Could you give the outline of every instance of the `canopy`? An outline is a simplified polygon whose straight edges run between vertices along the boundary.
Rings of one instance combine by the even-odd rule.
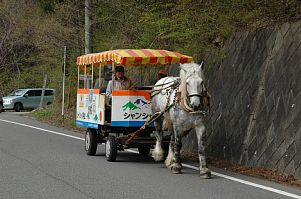
[[[100,65],[111,64],[113,62],[118,65],[129,66],[135,66],[147,64],[165,64],[188,63],[192,61],[192,57],[180,54],[181,53],[164,50],[144,49],[136,50],[138,49],[117,49],[119,50],[114,50],[84,55],[77,57],[77,65],[102,64]]]

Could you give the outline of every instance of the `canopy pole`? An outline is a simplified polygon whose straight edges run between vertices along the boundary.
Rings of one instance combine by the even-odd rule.
[[[80,76],[80,67],[79,64],[77,69],[78,71],[78,75],[77,88],[79,88]]]
[[[113,60],[112,62],[112,89],[111,93],[114,89],[114,85],[115,81],[114,80],[115,70],[115,66]]]
[[[91,68],[92,66],[91,79],[91,84],[90,88],[92,88],[93,90],[94,86],[93,87],[94,83],[93,85],[94,81],[93,80],[94,74],[93,70],[94,66],[92,62]]]
[[[142,86],[143,72],[142,68],[143,69],[144,68],[140,67],[140,86]]]
[[[84,77],[84,87],[86,90],[86,83],[87,79],[86,76],[86,72],[87,68],[85,64]]]
[[[99,64],[99,69],[98,80],[99,78],[98,85],[99,90],[101,86],[101,64]]]

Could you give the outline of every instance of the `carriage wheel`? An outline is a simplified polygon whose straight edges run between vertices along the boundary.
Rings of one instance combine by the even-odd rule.
[[[145,156],[149,155],[150,151],[150,146],[142,146],[144,147],[140,146],[142,147],[138,147],[138,151],[140,155]]]
[[[105,146],[105,152],[107,161],[108,161],[112,162],[116,160],[117,154],[117,144],[114,136],[108,136]]]
[[[87,155],[94,156],[96,154],[97,148],[97,137],[96,132],[92,129],[87,129],[85,137],[85,148]]]

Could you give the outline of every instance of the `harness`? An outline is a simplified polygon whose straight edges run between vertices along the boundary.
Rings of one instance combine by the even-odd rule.
[[[161,89],[157,89],[152,91],[151,98],[152,98],[156,95],[158,94],[167,95],[169,96],[172,90],[174,90],[179,87],[180,83],[180,79],[176,79],[176,80],[169,82],[156,85],[152,86],[152,88],[161,87],[162,87]],[[161,91],[166,90],[166,93],[164,93]],[[165,87],[163,86],[170,84],[169,86]]]
[[[157,87],[166,85],[172,83],[172,84],[167,87],[164,88],[164,89],[168,88],[169,90],[162,94],[165,95],[166,93],[168,99],[170,98],[170,94],[175,90],[175,95],[172,103],[170,105],[169,102],[171,100],[167,100],[167,103],[164,110],[163,111],[154,113],[148,121],[136,131],[127,135],[127,138],[125,142],[125,146],[126,146],[130,143],[132,139],[137,138],[140,134],[142,132],[153,122],[155,121],[168,111],[173,107],[175,108],[175,105],[178,104],[180,105],[181,109],[192,114],[201,114],[206,115],[204,114],[210,113],[210,96],[204,84],[202,84],[203,89],[202,90],[201,94],[193,94],[186,96],[184,96],[180,90],[180,83],[179,79],[175,80],[175,81],[153,86],[153,87]],[[196,96],[202,98],[202,105],[198,111],[194,111],[188,104],[188,98]],[[151,96],[152,97],[162,92],[163,88],[161,89],[155,90],[154,90]]]
[[[205,114],[210,113],[210,97],[211,97],[204,83],[202,83],[202,90],[201,94],[193,94],[185,95],[186,91],[181,91],[180,86],[180,79],[178,79],[171,82],[161,84],[153,86],[153,88],[158,87],[163,87],[160,89],[154,90],[152,91],[151,98],[158,94],[166,95],[166,98],[169,99],[172,92],[175,91],[175,96],[171,105],[173,106],[178,103],[182,110],[183,110],[192,114],[199,114],[197,113]],[[201,98],[202,104],[201,102],[201,106],[198,111],[194,111],[193,109],[189,104],[189,98],[191,98],[192,97],[197,97]],[[170,106],[170,103],[169,105],[170,100],[168,100],[164,110],[165,112],[166,108]],[[165,87],[162,86],[167,85],[170,84],[169,86]],[[166,90],[165,94],[163,91]]]

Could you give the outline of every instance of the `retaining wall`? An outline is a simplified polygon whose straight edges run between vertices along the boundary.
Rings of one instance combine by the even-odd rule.
[[[212,114],[206,123],[207,149],[207,155],[223,159],[248,166],[263,167],[275,169],[287,175],[294,175],[296,179],[301,179],[301,55],[301,21],[290,24],[286,23],[281,26],[268,29],[259,30],[255,32],[241,32],[233,34],[225,43],[226,58],[223,62],[212,67],[207,72],[207,82],[212,99]],[[189,134],[184,143],[184,149],[197,151],[195,134]]]

